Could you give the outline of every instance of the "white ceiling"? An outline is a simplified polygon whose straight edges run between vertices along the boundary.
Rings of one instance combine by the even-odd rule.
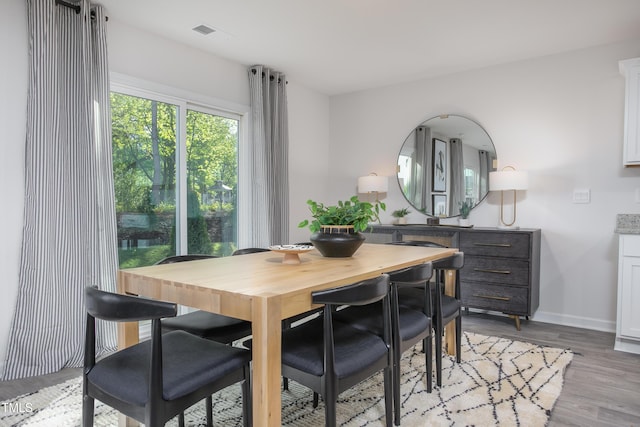
[[[97,0],[105,7],[110,18],[247,65],[263,64],[284,72],[295,82],[329,95],[344,93],[419,79],[628,40],[640,40],[640,0],[297,0]],[[191,30],[202,23],[220,31],[205,36]]]

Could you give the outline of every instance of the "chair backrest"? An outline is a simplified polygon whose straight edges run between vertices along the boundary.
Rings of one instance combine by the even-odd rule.
[[[388,295],[390,280],[388,274],[382,274],[381,276],[345,286],[312,292],[312,302],[316,304],[335,305],[366,305],[381,300]]]
[[[174,317],[177,313],[177,305],[172,303],[113,293],[100,290],[95,287],[85,287],[85,300],[87,313],[95,318],[111,321],[135,321],[155,319],[166,317]]]
[[[269,252],[269,249],[263,248],[242,248],[244,249],[239,249],[233,252],[232,255],[233,256],[249,254],[263,252]]]
[[[389,275],[383,274],[375,278],[366,280],[345,286],[312,292],[312,302],[318,304],[324,304],[323,315],[323,332],[325,372],[331,372],[335,374],[335,347],[333,329],[333,313],[336,307],[342,305],[366,305],[381,301],[381,313],[383,320],[383,339],[388,349],[388,364],[392,359],[391,351],[392,345],[391,319],[390,292],[390,284]]]
[[[152,320],[152,341],[161,349],[160,330],[160,318],[177,316],[177,304],[103,291],[93,286],[85,287],[86,323],[84,354],[84,370],[85,374],[96,364],[95,328],[96,318],[111,321],[129,321]]]
[[[85,296],[87,315],[84,350],[83,387],[87,389],[87,376],[96,364],[96,341],[95,328],[96,318],[112,321],[129,321],[152,320],[151,343],[151,348],[148,373],[149,377],[148,400],[152,402],[161,402],[163,393],[162,357],[161,318],[177,316],[177,304],[138,297],[113,293],[100,290],[95,287],[85,287]]]
[[[190,254],[188,255],[182,255],[170,256],[161,260],[156,263],[156,265],[167,264],[197,260],[204,259],[216,258],[218,257],[213,255],[199,254]]]
[[[398,285],[415,286],[424,284],[430,280],[433,274],[433,262],[427,262],[420,265],[395,272],[390,273],[390,281]]]
[[[396,245],[413,246],[430,247],[443,248],[447,248],[447,246],[445,245],[434,242],[429,241],[425,241],[407,240],[409,241],[404,241],[390,242],[387,244]]]
[[[433,268],[437,270],[461,270],[464,266],[464,252],[455,252],[452,256],[439,260],[433,261]]]

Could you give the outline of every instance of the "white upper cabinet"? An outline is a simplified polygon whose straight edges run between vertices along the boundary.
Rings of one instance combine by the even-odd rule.
[[[625,103],[624,137],[623,158],[623,166],[640,166],[640,65],[640,58],[634,58],[620,61],[619,64],[620,71],[625,77],[626,82]]]

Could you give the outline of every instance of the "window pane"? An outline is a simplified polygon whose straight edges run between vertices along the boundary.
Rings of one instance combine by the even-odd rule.
[[[187,116],[186,143],[187,147],[187,232],[189,254],[213,254],[219,256],[230,255],[237,247],[237,204],[238,148],[238,121],[236,120],[188,109]]]
[[[113,165],[118,227],[119,265],[123,268],[150,265],[169,255],[175,254],[176,170],[176,121],[179,107],[167,103],[111,92]]]

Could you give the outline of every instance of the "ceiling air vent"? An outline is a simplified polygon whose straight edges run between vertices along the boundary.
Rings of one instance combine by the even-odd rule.
[[[206,35],[210,34],[216,31],[215,29],[203,24],[193,28],[193,30],[201,34]]]

